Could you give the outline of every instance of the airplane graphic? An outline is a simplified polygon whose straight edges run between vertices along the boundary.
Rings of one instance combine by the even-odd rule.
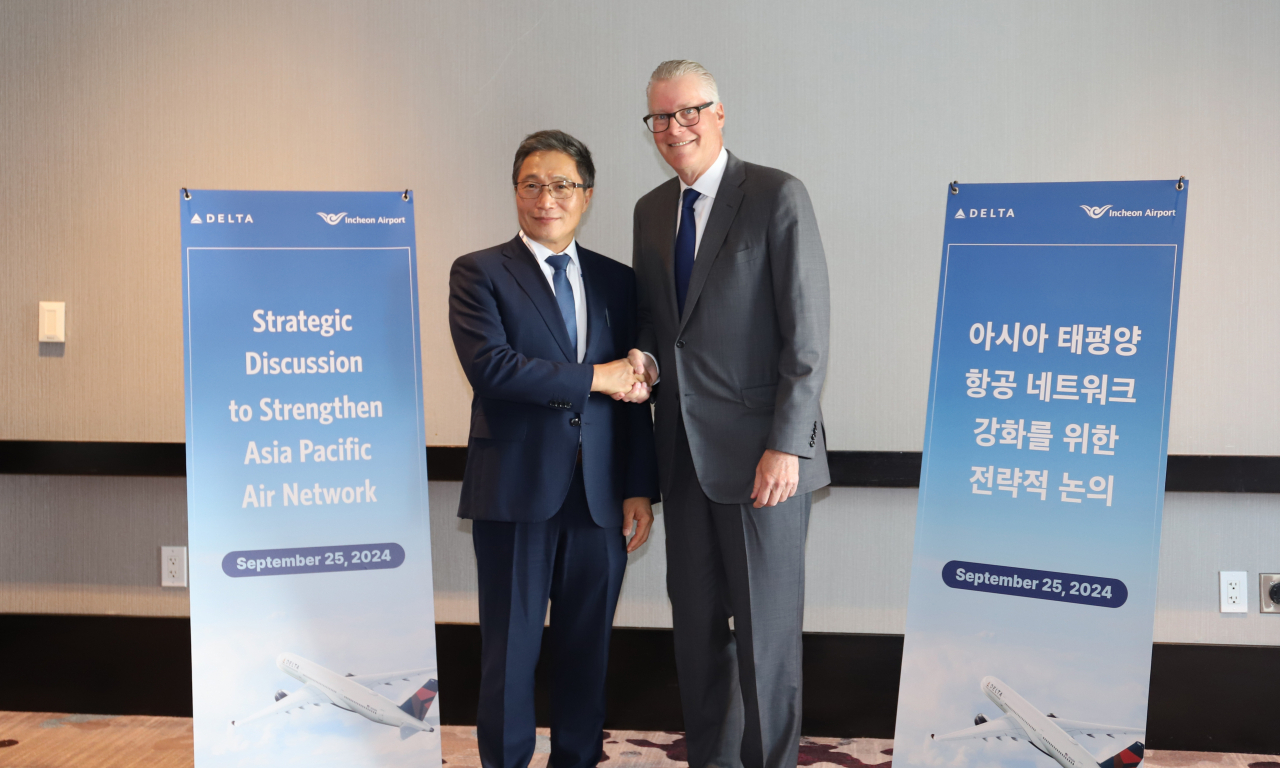
[[[399,728],[400,738],[404,740],[422,731],[431,732],[435,729],[423,722],[438,693],[438,680],[431,678],[429,669],[366,675],[340,675],[322,666],[291,653],[281,653],[275,662],[282,671],[303,683],[301,688],[291,693],[282,690],[275,693],[276,702],[271,706],[244,719],[230,721],[233,727],[267,716],[282,713],[288,714],[306,707],[327,704],[356,713],[374,722]]]
[[[1141,729],[1096,724],[1062,719],[1051,713],[1046,716],[997,678],[987,675],[981,681],[981,690],[1005,715],[989,722],[981,713],[975,717],[974,726],[940,736],[931,733],[930,738],[937,741],[949,741],[971,739],[1024,741],[1057,762],[1063,768],[1136,768],[1142,761],[1145,747],[1140,740],[1101,762],[1072,736],[1086,736],[1091,739],[1144,736],[1145,731]]]

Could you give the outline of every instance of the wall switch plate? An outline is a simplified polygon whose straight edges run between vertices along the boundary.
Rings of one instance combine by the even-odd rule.
[[[38,333],[40,342],[65,342],[65,302],[57,301],[39,301],[39,312]]]
[[[1247,572],[1239,571],[1220,571],[1220,613],[1248,613],[1247,602]]]
[[[1260,575],[1260,609],[1262,613],[1280,613],[1280,590],[1280,574],[1270,574],[1264,573]]]
[[[161,570],[160,587],[187,588],[187,546],[161,546]]]

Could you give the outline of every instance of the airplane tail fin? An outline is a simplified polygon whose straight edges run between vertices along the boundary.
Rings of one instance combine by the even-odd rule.
[[[412,717],[420,721],[424,719],[438,693],[438,681],[430,678],[421,688],[415,691],[399,708]],[[404,735],[402,728],[402,739],[408,737]]]
[[[1099,764],[1099,768],[1135,768],[1142,762],[1144,755],[1144,746],[1140,741],[1135,743]]]

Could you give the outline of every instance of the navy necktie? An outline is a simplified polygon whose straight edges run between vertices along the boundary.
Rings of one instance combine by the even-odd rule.
[[[546,262],[553,267],[553,286],[556,299],[570,339],[570,345],[574,352],[573,357],[576,362],[578,340],[576,311],[573,291],[567,275],[567,268],[570,258],[567,254],[555,254],[546,257]]]
[[[702,194],[690,187],[683,192],[682,209],[678,231],[676,236],[674,261],[675,281],[679,316],[683,317],[685,302],[695,258],[696,228],[694,205]]]

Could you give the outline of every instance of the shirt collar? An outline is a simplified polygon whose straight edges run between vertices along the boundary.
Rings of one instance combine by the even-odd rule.
[[[720,185],[726,168],[728,156],[727,149],[722,146],[720,153],[709,169],[696,180],[692,187],[705,197],[714,198]],[[680,186],[681,195],[690,186],[681,181]]]
[[[540,263],[545,263],[545,258],[556,254],[545,246],[530,238],[521,230],[519,235],[523,241]],[[576,237],[566,248],[563,252],[568,255],[573,263],[580,268],[580,264],[576,244]]]

